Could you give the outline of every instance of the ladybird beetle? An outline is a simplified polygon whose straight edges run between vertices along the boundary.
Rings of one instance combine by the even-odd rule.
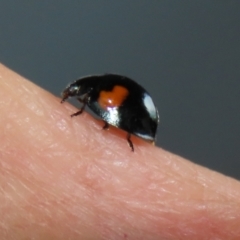
[[[75,97],[82,105],[81,109],[77,112],[71,115],[71,117],[76,116],[82,113],[86,105],[98,116],[105,122],[103,129],[108,129],[109,125],[111,125],[121,129],[127,132],[127,140],[132,151],[135,151],[131,139],[131,134],[141,138],[149,142],[155,143],[155,137],[159,120],[158,112],[148,92],[141,86],[130,78],[115,74],[105,74],[103,75],[94,75],[81,78],[68,85],[62,94],[62,103],[70,97]]]

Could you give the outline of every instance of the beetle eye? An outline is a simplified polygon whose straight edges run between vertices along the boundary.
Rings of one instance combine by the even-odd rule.
[[[70,86],[68,90],[69,92],[69,96],[73,96],[77,95],[80,89],[80,87],[78,86]]]

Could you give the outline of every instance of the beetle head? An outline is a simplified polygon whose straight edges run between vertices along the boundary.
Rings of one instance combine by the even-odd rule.
[[[70,97],[73,97],[78,95],[80,90],[80,88],[79,84],[73,83],[69,85],[62,93],[62,99],[61,103],[62,103],[67,99]]]

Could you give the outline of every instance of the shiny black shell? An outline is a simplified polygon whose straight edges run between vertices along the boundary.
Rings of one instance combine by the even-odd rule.
[[[78,115],[84,109],[85,105],[108,124],[112,125],[118,128],[125,130],[127,133],[135,135],[147,141],[154,142],[159,121],[159,115],[150,95],[144,88],[130,78],[115,74],[107,74],[103,75],[96,75],[84,77],[68,85],[62,94],[62,102],[70,97],[74,97],[84,104],[83,105],[82,109],[74,115]]]

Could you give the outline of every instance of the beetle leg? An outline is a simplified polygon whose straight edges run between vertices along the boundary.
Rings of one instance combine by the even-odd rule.
[[[108,130],[109,129],[109,125],[106,121],[104,127],[103,125],[103,130]]]
[[[84,101],[85,97],[84,99],[78,98],[77,99],[78,101],[82,103],[84,103]]]
[[[80,115],[84,110],[86,104],[84,104],[81,109],[77,112],[73,114],[69,115],[72,117]]]
[[[131,140],[131,135],[129,132],[127,135],[127,140],[130,147],[132,151],[133,152],[134,152],[134,148],[133,144]]]
[[[83,99],[79,98],[78,99],[79,102],[83,103],[82,107],[81,108],[78,112],[75,113],[70,115],[72,117],[80,115],[84,110],[86,105],[88,102],[88,96],[87,93]]]

